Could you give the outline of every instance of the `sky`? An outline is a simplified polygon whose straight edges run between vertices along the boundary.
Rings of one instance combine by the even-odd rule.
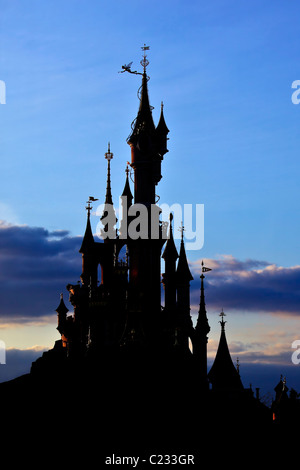
[[[169,133],[168,150],[162,165],[162,179],[157,188],[160,201],[169,204],[204,204],[204,246],[187,253],[194,279],[191,285],[192,314],[195,321],[198,310],[201,260],[212,269],[205,277],[206,304],[210,328],[208,351],[210,364],[214,357],[220,335],[219,314],[223,308],[226,315],[226,333],[233,360],[239,358],[241,376],[246,387],[250,383],[272,393],[282,373],[287,376],[287,386],[300,390],[300,365],[292,363],[293,341],[300,339],[300,282],[299,137],[300,105],[292,100],[294,80],[300,80],[299,53],[299,1],[260,0],[162,1],[48,0],[0,0],[0,85],[5,84],[5,104],[0,103],[0,339],[6,345],[6,364],[0,365],[0,382],[29,370],[31,362],[58,339],[56,309],[61,291],[71,313],[65,285],[78,281],[81,271],[81,260],[78,252],[86,221],[85,205],[90,194],[104,202],[106,182],[106,161],[104,157],[109,141],[114,155],[111,165],[112,193],[116,205],[124,185],[126,163],[130,158],[130,149],[126,141],[138,109],[139,76],[119,73],[123,64],[133,61],[132,70],[141,70],[142,46],[148,44],[149,95],[154,121],[158,122],[162,100]],[[94,232],[99,219],[93,211],[92,223]]]

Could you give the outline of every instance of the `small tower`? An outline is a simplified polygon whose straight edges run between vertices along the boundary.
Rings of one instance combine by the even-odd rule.
[[[110,150],[110,143],[108,143],[108,151],[104,154],[107,161],[107,182],[105,200],[103,213],[100,219],[104,227],[102,231],[102,235],[105,241],[109,239],[115,239],[116,231],[114,227],[117,221],[112,198],[111,185],[110,163],[113,158],[113,154]]]
[[[188,263],[183,239],[184,229],[183,224],[180,229],[181,233],[181,239],[179,256],[177,268],[176,273],[177,297],[177,302],[178,308],[188,311],[190,310],[190,283],[193,279]]]
[[[288,395],[288,391],[289,389],[286,384],[286,378],[281,375],[279,382],[274,389],[276,395],[271,407],[273,416],[273,420],[277,423],[282,422],[287,422],[288,418],[290,418],[291,409],[289,409],[290,401]]]
[[[65,332],[67,317],[68,309],[65,304],[63,299],[63,295],[61,292],[60,297],[60,301],[59,305],[56,310],[58,319],[58,324],[57,329],[61,335],[62,343],[63,347],[66,347],[67,341],[66,337],[65,336]]]
[[[98,200],[90,196],[86,206],[87,214],[87,220],[85,232],[81,246],[79,251],[82,255],[82,268],[81,281],[84,286],[95,285],[97,284],[97,264],[95,260],[95,243],[94,238],[92,232],[90,220],[90,213],[92,209],[91,202],[96,200]]]
[[[157,145],[159,152],[161,156],[165,155],[168,151],[167,147],[167,143],[169,130],[165,122],[163,110],[163,101],[161,104],[161,112],[159,121],[155,131],[156,136],[157,140]]]
[[[199,307],[197,323],[195,329],[193,337],[193,353],[195,358],[197,362],[197,372],[199,379],[201,383],[205,383],[208,388],[207,371],[207,349],[208,335],[210,328],[207,317],[205,301],[204,288],[204,276],[203,272],[210,270],[209,268],[205,268],[202,260],[202,273],[200,277],[201,281],[200,296],[200,303]]]
[[[224,318],[225,314],[223,308],[220,314],[221,320],[220,322],[221,326],[221,332],[219,344],[215,359],[213,364],[208,374],[209,381],[212,385],[212,389],[216,391],[223,392],[242,391],[244,388],[242,384],[240,376],[238,371],[234,365],[230,354],[227,342],[225,331],[225,323]]]
[[[126,173],[126,179],[123,192],[121,196],[122,214],[122,219],[120,223],[120,234],[121,238],[127,239],[128,235],[128,224],[129,226],[128,210],[131,206],[133,201],[133,196],[130,188],[129,177],[129,171],[128,164],[125,171]]]
[[[184,229],[183,224],[181,227],[181,241],[178,261],[176,273],[177,302],[177,320],[179,327],[177,334],[179,338],[179,343],[183,344],[186,350],[189,350],[189,339],[192,335],[193,329],[192,321],[190,313],[190,282],[193,278],[189,268],[183,239]]]
[[[173,216],[171,213],[169,219],[170,220],[169,229],[169,235],[162,257],[165,262],[165,272],[162,276],[162,282],[164,286],[165,292],[165,309],[170,311],[175,310],[176,304],[176,261],[178,258],[178,253],[174,242],[172,224]]]

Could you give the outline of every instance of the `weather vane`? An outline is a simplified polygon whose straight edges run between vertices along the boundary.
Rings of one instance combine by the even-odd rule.
[[[223,310],[223,307],[222,310],[220,314],[218,315],[221,316],[221,321],[218,322],[221,324],[222,330],[224,330],[225,325],[226,321],[224,321],[224,316],[226,316],[226,315]]]
[[[146,51],[150,49],[150,46],[147,46],[144,44],[145,45],[140,48],[144,51],[143,59],[140,62],[140,63],[143,67],[144,69],[144,73],[146,72],[146,68],[149,64],[149,61],[147,60]]]
[[[213,269],[205,267],[204,264],[203,259],[201,264],[202,266],[202,273],[205,272],[211,271]]]
[[[181,224],[178,230],[181,234],[181,238],[183,241],[183,236],[185,229],[182,221],[181,220]]]
[[[91,196],[90,196],[88,201],[87,202],[86,211],[87,209],[88,215],[89,217],[90,215],[90,213],[92,209],[91,203],[95,201],[98,201],[98,199]]]
[[[120,73],[129,72],[129,73],[139,75],[143,75],[143,73],[146,73],[146,69],[149,64],[149,62],[147,58],[146,51],[150,49],[150,46],[147,46],[144,44],[145,45],[140,48],[144,51],[144,54],[142,59],[139,63],[143,66],[144,72],[142,73],[135,71],[131,70],[131,67],[133,62],[131,62],[122,66],[122,70],[118,72]]]
[[[111,161],[113,157],[113,153],[110,152],[110,142],[108,142],[108,150],[105,154],[105,158],[110,162],[110,159]]]

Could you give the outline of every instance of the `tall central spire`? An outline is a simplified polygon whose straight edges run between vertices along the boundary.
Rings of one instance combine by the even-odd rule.
[[[152,115],[152,108],[150,104],[148,90],[148,82],[149,78],[146,73],[145,69],[142,75],[142,84],[139,90],[139,95],[140,103],[138,113],[134,123],[133,129],[128,141],[129,144],[134,144],[137,140],[139,135],[143,132],[147,132],[147,134],[151,134],[155,132],[155,126]]]
[[[114,238],[115,232],[114,226],[115,226],[117,220],[113,204],[111,189],[110,163],[113,157],[113,153],[111,153],[110,148],[110,143],[108,143],[108,150],[105,154],[105,158],[107,161],[107,182],[105,200],[104,206],[103,213],[100,220],[101,220],[104,226],[104,231],[106,234],[106,238]]]
[[[152,115],[152,107],[149,102],[148,85],[149,77],[147,73],[147,67],[149,63],[145,51],[149,50],[149,46],[144,45],[141,49],[145,52],[140,63],[143,67],[143,73],[131,70],[131,64],[122,67],[124,71],[138,75],[142,75],[142,83],[138,92],[138,96],[140,101],[137,115],[131,126],[132,131],[126,142],[131,146],[131,166],[134,171],[135,188],[134,197],[135,203],[141,203],[149,206],[156,203],[156,186],[161,179],[161,162],[165,153],[167,152],[167,135],[169,131],[165,123],[162,108],[160,119],[156,128]]]
[[[113,157],[113,153],[110,152],[110,142],[108,142],[108,150],[105,154],[105,158],[107,159],[107,184],[106,191],[105,204],[113,204],[111,190],[111,184],[110,165],[110,161],[111,161]]]

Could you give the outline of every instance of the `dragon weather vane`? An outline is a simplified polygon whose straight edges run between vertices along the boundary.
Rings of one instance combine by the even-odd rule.
[[[121,73],[128,72],[132,74],[141,75],[146,74],[146,69],[149,64],[149,62],[147,58],[146,51],[150,49],[150,46],[146,46],[145,43],[141,48],[143,51],[144,52],[142,60],[141,59],[140,63],[143,67],[144,70],[143,73],[131,70],[132,62],[126,65],[126,64],[122,66],[122,70],[118,73]]]

